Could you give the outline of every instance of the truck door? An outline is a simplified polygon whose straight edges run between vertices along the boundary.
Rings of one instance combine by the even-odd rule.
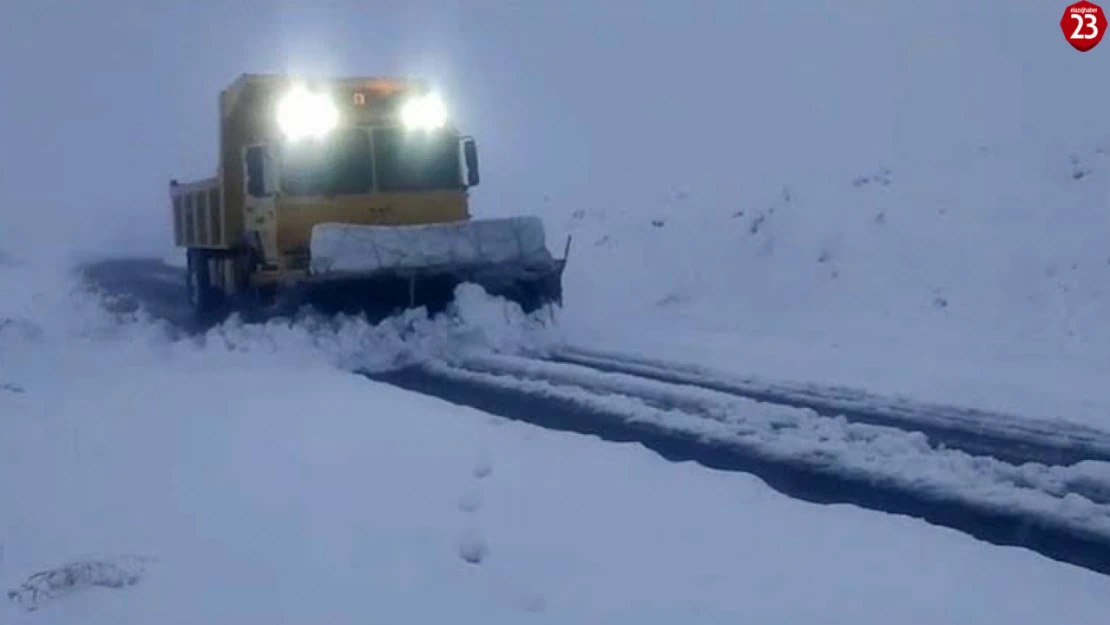
[[[244,190],[244,223],[249,244],[254,247],[264,264],[276,263],[278,258],[276,235],[275,197],[277,186],[276,173],[268,146],[259,144],[246,147],[243,152]]]

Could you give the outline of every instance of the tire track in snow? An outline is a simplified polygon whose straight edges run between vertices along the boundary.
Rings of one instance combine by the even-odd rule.
[[[900,454],[912,449],[913,454],[950,451],[945,447],[922,448],[922,433],[892,426],[857,423],[842,415],[826,416],[807,409],[800,410],[788,405],[764,402],[699,386],[676,383],[595,369],[582,365],[564,364],[510,356],[486,355],[469,357],[464,364],[470,370],[581,388],[600,394],[632,395],[649,407],[662,410],[676,410],[749,429],[767,427],[784,438],[790,434],[815,436],[829,442],[839,431],[858,440],[883,438],[887,445],[901,445]],[[1083,467],[1059,467],[1033,461],[1009,462],[993,456],[973,453],[977,446],[970,449],[950,448],[963,453],[947,454],[949,458],[967,459],[978,455],[976,472],[991,472],[999,482],[1037,490],[1061,497],[1074,493],[1099,504],[1110,504],[1110,465],[1103,467],[1108,471],[1088,470]],[[735,416],[756,413],[764,423],[753,421],[746,423]]]
[[[711,415],[700,409],[713,408],[708,389],[688,389],[677,385],[596,371],[590,374],[566,365],[532,361],[530,374],[487,371],[499,364],[510,370],[511,357],[478,358],[460,365],[432,364],[366,375],[373,379],[508,418],[549,428],[598,436],[609,441],[640,443],[672,461],[695,461],[712,468],[752,473],[787,496],[818,503],[848,503],[871,509],[916,517],[972,535],[993,544],[1027,547],[1048,557],[1110,575],[1110,506],[1078,493],[1097,494],[1100,488],[1056,488],[1067,483],[1068,467],[1018,466],[957,451],[932,449],[922,434],[819,416],[809,411],[732,397]],[[587,377],[592,383],[580,384],[574,377]]]
[[[758,401],[813,410],[823,416],[843,416],[851,421],[923,432],[935,446],[958,449],[974,455],[990,456],[1015,464],[1034,462],[1050,465],[1068,465],[1089,460],[1110,462],[1110,433],[1070,423],[1024,418],[981,410],[899,400],[877,396],[855,389],[802,384],[788,384],[724,375],[696,366],[675,364],[648,358],[568,346],[557,351],[550,359],[555,362],[575,364],[610,373],[620,373],[677,384],[695,386]]]

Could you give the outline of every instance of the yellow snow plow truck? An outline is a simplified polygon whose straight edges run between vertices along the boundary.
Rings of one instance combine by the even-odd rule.
[[[219,163],[216,177],[194,182],[169,182],[175,245],[187,249],[187,294],[197,322],[211,322],[236,309],[247,313],[308,304],[317,310],[386,315],[407,307],[425,306],[436,313],[452,300],[456,285],[469,282],[516,303],[529,313],[551,304],[562,304],[562,276],[570,240],[561,260],[548,251],[543,223],[535,217],[472,219],[468,202],[470,189],[480,182],[476,141],[453,127],[441,97],[421,81],[370,77],[311,80],[282,75],[243,75],[221,92],[219,99]]]

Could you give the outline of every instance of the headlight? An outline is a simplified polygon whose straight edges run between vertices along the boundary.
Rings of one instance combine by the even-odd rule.
[[[326,134],[337,125],[339,113],[334,103],[325,93],[313,93],[303,86],[299,85],[292,88],[279,102],[277,112],[277,121],[283,133],[291,140],[295,140],[307,137],[320,137]]]
[[[420,130],[433,130],[441,127],[447,122],[447,115],[446,108],[441,98],[436,94],[430,94],[407,101],[401,109],[401,119],[406,128]]]

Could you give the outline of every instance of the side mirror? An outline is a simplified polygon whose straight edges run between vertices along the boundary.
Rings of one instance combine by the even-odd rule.
[[[466,181],[468,187],[473,187],[478,185],[480,181],[479,163],[476,143],[473,138],[468,138],[463,140],[463,150],[467,176]]]

